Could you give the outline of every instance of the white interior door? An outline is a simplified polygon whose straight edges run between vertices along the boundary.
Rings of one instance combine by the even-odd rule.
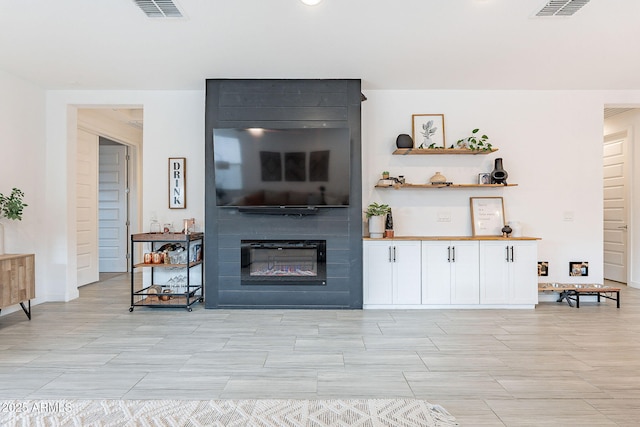
[[[77,222],[77,281],[79,286],[98,281],[99,277],[98,256],[97,214],[98,138],[99,137],[78,128],[77,151],[76,200]]]
[[[127,176],[128,164],[127,160],[128,156],[126,145],[108,145],[100,144],[99,153],[99,203],[98,207],[99,213],[99,264],[100,272],[126,272],[128,268],[127,258],[128,250],[128,180]]]
[[[628,149],[627,131],[605,136],[603,153],[604,163],[604,233],[603,237],[604,249],[604,278],[624,283],[627,283],[627,216],[626,161]]]

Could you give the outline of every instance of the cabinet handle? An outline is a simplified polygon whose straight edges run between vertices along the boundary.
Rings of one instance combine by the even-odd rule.
[[[448,246],[447,251],[447,261],[450,262],[451,262],[451,246]]]
[[[392,255],[392,247],[390,246],[388,247],[389,251],[389,262],[393,262]]]
[[[509,262],[510,261],[509,254],[509,246],[507,246],[505,247],[506,251],[506,262]]]
[[[510,247],[511,253],[511,262],[514,262],[514,247],[512,246]]]
[[[396,262],[397,261],[396,252],[396,248],[394,245],[393,250],[393,262]]]
[[[452,262],[456,262],[455,247],[454,245],[452,248]]]

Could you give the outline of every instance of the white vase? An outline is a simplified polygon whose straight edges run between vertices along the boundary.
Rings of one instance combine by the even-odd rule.
[[[5,254],[4,247],[4,226],[0,221],[0,255],[4,255]]]
[[[382,238],[384,234],[385,228],[385,221],[386,217],[383,215],[379,216],[373,216],[369,218],[369,236],[372,238]]]

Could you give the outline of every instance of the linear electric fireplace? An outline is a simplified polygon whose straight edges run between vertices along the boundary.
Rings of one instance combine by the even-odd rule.
[[[276,285],[280,284],[301,285],[326,285],[326,240],[241,240],[241,285]]]

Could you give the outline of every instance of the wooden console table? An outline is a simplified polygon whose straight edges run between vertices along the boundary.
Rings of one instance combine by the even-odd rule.
[[[580,308],[580,295],[596,295],[598,302],[602,301],[600,297],[616,301],[617,308],[620,308],[620,292],[621,288],[618,286],[614,286],[595,284],[571,284],[549,283],[539,283],[538,288],[539,291],[552,291],[560,293],[557,302],[561,302],[565,298],[569,306],[573,306],[571,301],[576,301],[576,308]],[[612,297],[615,292],[616,296]]]
[[[32,254],[5,254],[0,256],[0,309],[19,303],[29,320],[31,319],[31,309],[30,300],[35,297],[35,256]],[[23,304],[27,302],[28,308]]]

